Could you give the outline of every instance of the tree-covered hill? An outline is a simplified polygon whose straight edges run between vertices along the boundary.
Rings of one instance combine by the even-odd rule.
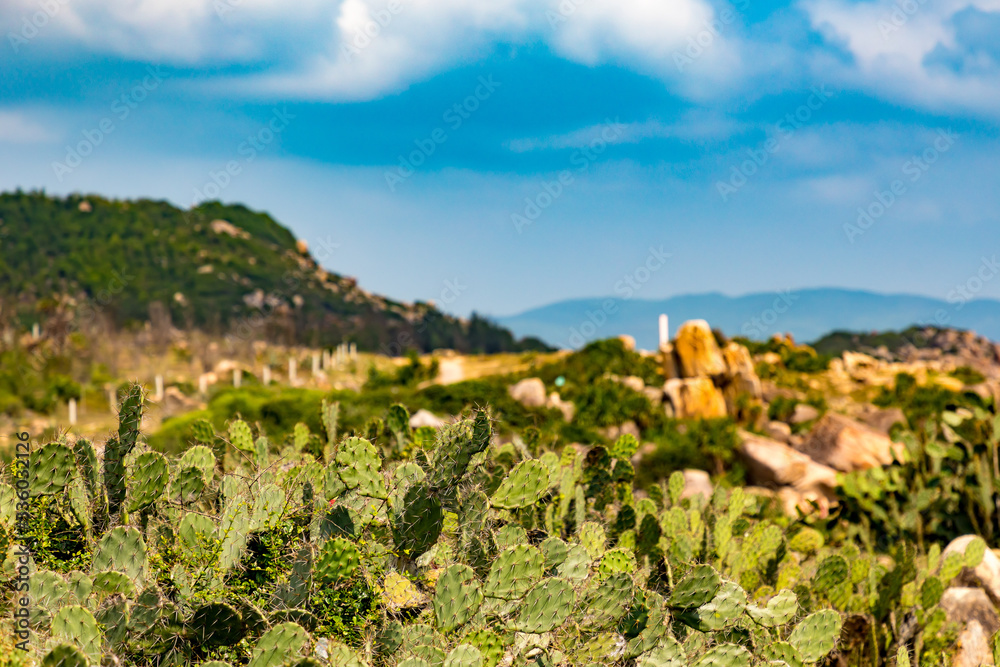
[[[39,193],[0,193],[0,298],[5,318],[12,313],[28,324],[53,303],[69,304],[77,319],[98,319],[121,328],[152,320],[160,326],[168,319],[176,328],[196,328],[219,334],[316,345],[353,341],[362,349],[397,354],[409,349],[452,348],[461,351],[494,352],[543,348],[539,340],[515,340],[511,332],[475,315],[468,321],[449,316],[427,303],[405,304],[366,292],[351,278],[325,271],[290,231],[264,213],[258,213],[241,206],[209,202],[185,212],[164,201],[123,201],[76,195],[59,198]]]

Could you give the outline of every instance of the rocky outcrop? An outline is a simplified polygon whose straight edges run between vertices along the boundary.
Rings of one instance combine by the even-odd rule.
[[[790,421],[793,424],[803,424],[818,419],[820,415],[819,410],[815,407],[805,403],[799,403],[795,405]]]
[[[905,425],[907,424],[907,419],[901,408],[896,407],[892,408],[879,408],[870,404],[863,404],[857,411],[855,417],[858,421],[881,433],[888,435],[892,427],[898,423]]]
[[[539,378],[526,378],[507,388],[508,392],[513,399],[526,407],[533,408],[545,407],[547,399],[546,390],[543,381]]]
[[[672,408],[674,417],[685,419],[706,419],[723,417],[727,416],[727,407],[725,398],[722,393],[709,378],[705,377],[683,379],[669,379],[664,386],[664,392]]]
[[[787,444],[791,442],[792,432],[791,428],[787,423],[776,421],[771,421],[766,423],[762,429],[765,435],[773,439]]]
[[[725,360],[708,323],[703,320],[693,320],[685,323],[680,327],[676,339],[673,344],[674,352],[678,362],[678,370],[683,378],[706,377],[715,377],[724,375],[727,369]]]
[[[742,441],[738,453],[746,465],[750,479],[753,484],[771,487],[788,487],[797,493],[796,501],[815,501],[821,508],[828,508],[835,499],[834,490],[837,484],[837,474],[835,470],[819,463],[782,442],[747,432],[741,430],[740,435]]]
[[[893,462],[895,455],[902,455],[902,446],[893,442],[882,433],[839,414],[827,413],[817,424],[800,448],[801,452],[817,462],[843,472],[849,472],[887,465]]]

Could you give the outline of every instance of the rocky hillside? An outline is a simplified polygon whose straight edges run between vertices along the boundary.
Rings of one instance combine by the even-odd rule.
[[[83,321],[98,321],[120,328],[151,320],[154,325],[204,330],[216,334],[315,345],[331,345],[347,340],[362,348],[396,355],[409,349],[429,350],[438,348],[490,352],[544,348],[537,340],[518,341],[506,330],[478,316],[467,321],[448,316],[427,303],[404,304],[363,290],[353,278],[326,271],[316,259],[325,260],[332,249],[311,248],[266,214],[211,201],[187,212],[160,200],[118,201],[89,196],[49,197],[41,193],[0,194],[0,299],[5,317],[13,311],[27,327],[55,311]]]

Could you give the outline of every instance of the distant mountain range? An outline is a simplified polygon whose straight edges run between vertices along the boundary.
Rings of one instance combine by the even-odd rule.
[[[95,322],[114,327],[133,327],[151,321],[154,326],[204,330],[224,336],[326,346],[353,341],[361,349],[393,354],[449,348],[464,352],[499,352],[546,348],[538,341],[516,341],[509,331],[482,317],[460,319],[444,313],[428,303],[403,303],[363,290],[354,278],[325,270],[318,264],[332,249],[312,248],[266,214],[242,206],[208,202],[187,211],[160,200],[111,200],[96,196],[51,197],[39,192],[0,194],[0,313],[28,327],[37,322],[54,331],[67,322]]]
[[[799,341],[810,342],[836,330],[861,332],[901,330],[915,324],[970,329],[993,340],[1000,340],[1000,300],[944,300],[912,295],[896,295],[832,288],[823,288],[774,293],[759,293],[731,298],[719,293],[679,296],[661,300],[599,298],[562,301],[514,315],[494,319],[520,336],[535,336],[557,347],[576,348],[588,341],[623,334],[634,336],[640,349],[656,349],[658,336],[658,316],[663,312],[670,317],[671,338],[678,326],[688,319],[703,319],[729,336],[744,336],[754,339],[765,339],[776,333],[791,333]]]

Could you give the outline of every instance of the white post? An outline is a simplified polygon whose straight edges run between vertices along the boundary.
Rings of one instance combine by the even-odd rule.
[[[75,426],[77,423],[77,404],[75,398],[70,398],[68,403],[69,415],[69,422],[71,426]]]
[[[208,379],[206,374],[202,374],[199,378],[199,393],[202,395],[207,395],[208,389]]]
[[[660,350],[669,343],[669,323],[668,316],[662,313],[659,317],[659,344]]]
[[[314,378],[317,377],[320,371],[320,363],[321,357],[319,352],[314,352],[312,356],[312,374]]]
[[[332,360],[332,355],[328,349],[324,349],[322,355],[322,368],[325,370],[329,370],[333,367]]]
[[[295,358],[289,358],[289,367],[288,372],[290,385],[295,385],[297,380],[297,364]]]
[[[357,348],[356,343],[350,343],[350,356],[352,360],[356,360],[357,358]]]
[[[37,341],[40,337],[40,326],[38,323],[34,323],[32,327],[32,338]]]
[[[164,380],[162,375],[156,375],[155,380],[155,391],[154,400],[158,402],[162,401],[164,397]]]
[[[234,369],[233,384],[235,388],[240,388],[242,381],[242,369],[236,368],[238,369]]]
[[[269,385],[271,382],[271,370],[269,366],[265,365],[263,369],[262,381],[265,386]]]

